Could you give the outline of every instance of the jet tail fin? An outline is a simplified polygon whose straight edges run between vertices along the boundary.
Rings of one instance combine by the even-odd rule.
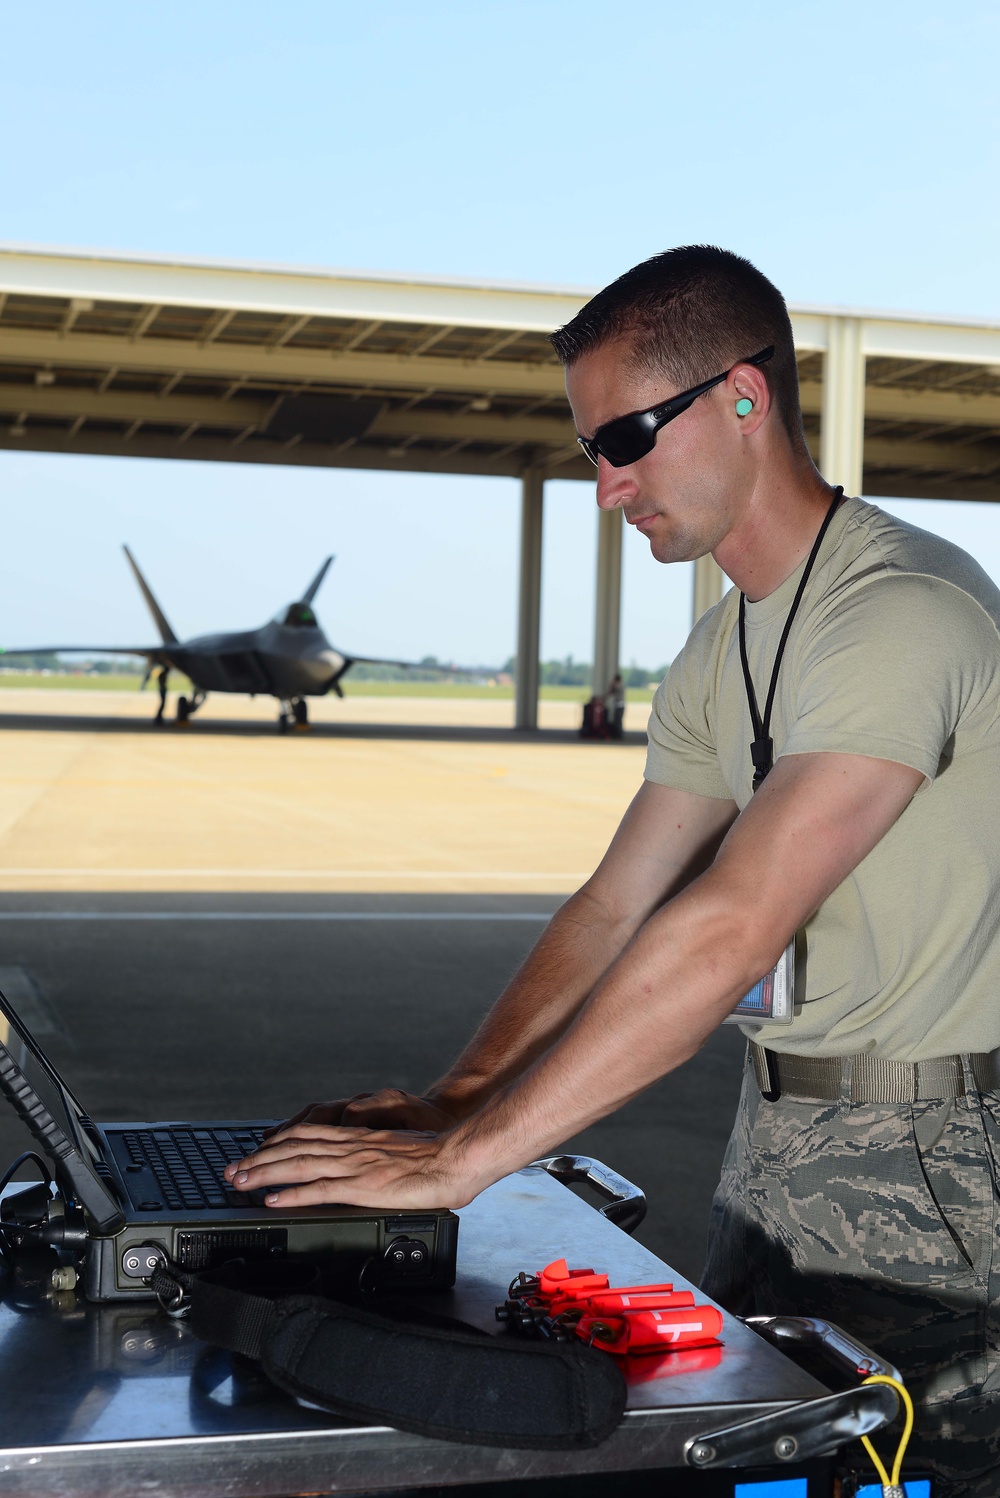
[[[167,620],[139,568],[127,545],[123,545],[123,550],[154,621],[158,628],[164,644],[172,644],[179,643],[178,638]]]
[[[315,597],[324,579],[328,568],[336,558],[332,555],[326,558],[316,575],[303,595],[301,601],[311,604]]]

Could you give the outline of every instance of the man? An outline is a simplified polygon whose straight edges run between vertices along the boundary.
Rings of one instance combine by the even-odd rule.
[[[718,249],[674,249],[626,273],[554,336],[581,442],[597,465],[598,506],[621,509],[664,564],[712,554],[737,587],[699,621],[653,702],[645,780],[595,875],[564,905],[450,1072],[421,1099],[394,1090],[305,1109],[258,1154],[229,1172],[244,1189],[283,1183],[271,1202],[462,1206],[487,1185],[611,1111],[691,1056],[799,934],[795,1017],[789,1025],[745,1025],[753,1056],[714,1211],[705,1289],[734,1311],[812,1311],[840,1321],[902,1367],[922,1403],[917,1422],[954,1493],[1000,1492],[962,1479],[996,1462],[993,1395],[1000,1377],[1000,1332],[990,1310],[996,1291],[994,1151],[1000,1151],[1000,794],[1000,593],[965,553],[829,488],[811,462],[802,427],[791,327],[781,294],[745,260]]]

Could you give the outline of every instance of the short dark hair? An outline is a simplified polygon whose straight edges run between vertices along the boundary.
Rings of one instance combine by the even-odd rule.
[[[762,368],[782,422],[795,448],[807,451],[799,399],[798,375],[792,329],[785,301],[778,289],[744,257],[712,245],[695,245],[669,249],[633,267],[591,299],[571,321],[551,335],[551,344],[565,366],[606,344],[619,340],[628,345],[629,358],[640,368],[667,376],[681,388],[689,388],[773,344],[774,355]]]

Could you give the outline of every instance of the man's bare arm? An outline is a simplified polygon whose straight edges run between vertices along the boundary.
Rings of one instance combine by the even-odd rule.
[[[611,1111],[692,1055],[756,980],[774,964],[790,937],[884,836],[904,810],[924,777],[901,764],[852,755],[815,753],[782,760],[728,834],[710,870],[649,917],[593,990],[565,1032],[524,1074],[493,1096],[478,1112],[439,1137],[304,1126],[276,1140],[239,1168],[236,1182],[242,1189],[301,1181],[267,1199],[270,1205],[299,1205],[325,1201],[422,1207],[463,1204],[492,1182]]]
[[[559,909],[523,964],[449,1071],[421,1099],[392,1087],[339,1102],[310,1104],[288,1123],[338,1123],[367,1126],[441,1129],[469,1115],[528,1066],[567,1028],[593,988],[651,912],[709,865],[738,810],[734,803],[644,782],[628,809],[603,860],[589,881]]]

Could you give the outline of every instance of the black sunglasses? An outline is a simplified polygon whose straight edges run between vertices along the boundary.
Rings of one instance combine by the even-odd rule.
[[[591,438],[578,437],[577,440],[592,463],[597,467],[599,456],[603,456],[612,466],[619,468],[635,462],[653,449],[659,429],[688,409],[699,396],[726,380],[736,364],[726,371],[649,409],[626,414],[602,425]],[[776,350],[773,345],[750,357],[737,363],[761,365],[771,358]]]

